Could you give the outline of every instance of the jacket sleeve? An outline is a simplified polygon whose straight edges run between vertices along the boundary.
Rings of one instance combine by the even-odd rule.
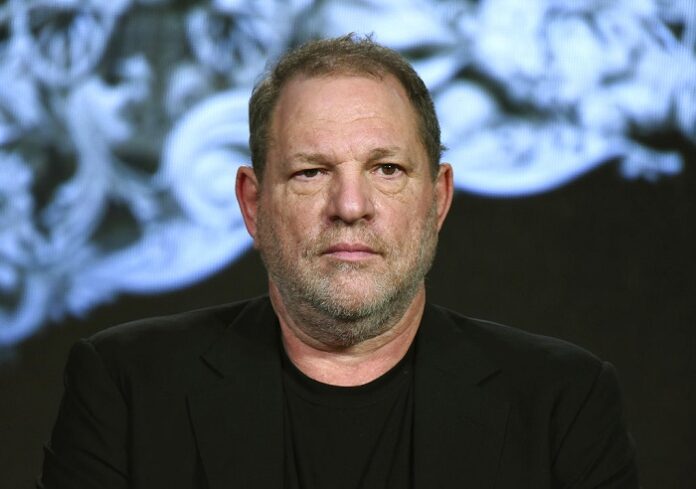
[[[619,386],[615,371],[611,364],[604,361],[589,391],[584,397],[578,408],[563,413],[569,422],[563,434],[553,462],[555,482],[554,487],[580,489],[639,489],[633,441],[627,431],[623,415]]]
[[[100,356],[89,341],[81,340],[73,346],[66,366],[64,380],[65,390],[50,441],[44,449],[43,472],[36,485],[41,489],[123,489],[128,487],[128,459],[127,455],[128,411],[124,396],[107,370]]]

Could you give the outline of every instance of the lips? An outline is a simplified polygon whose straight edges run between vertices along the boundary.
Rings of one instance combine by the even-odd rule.
[[[349,261],[357,261],[369,259],[378,256],[378,252],[369,246],[361,243],[339,243],[330,246],[324,250],[322,254],[337,259]]]

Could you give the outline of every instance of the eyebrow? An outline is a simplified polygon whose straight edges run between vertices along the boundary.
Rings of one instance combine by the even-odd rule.
[[[393,157],[398,155],[401,149],[396,146],[389,146],[391,147],[380,148],[376,148],[370,151],[369,161],[377,160],[388,157]]]
[[[291,160],[297,162],[324,165],[329,165],[332,159],[328,156],[322,153],[313,153],[299,152],[292,155]],[[368,161],[373,161],[388,157],[393,157],[399,154],[401,150],[401,148],[397,146],[390,146],[388,147],[381,147],[372,149],[369,153],[368,157]]]
[[[329,158],[325,155],[321,153],[311,153],[299,152],[291,155],[290,161],[295,162],[317,164],[324,165],[329,163]]]

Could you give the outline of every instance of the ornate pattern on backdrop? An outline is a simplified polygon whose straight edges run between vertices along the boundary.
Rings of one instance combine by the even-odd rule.
[[[557,188],[601,164],[615,164],[625,178],[655,179],[680,173],[684,161],[677,149],[649,144],[651,136],[670,132],[696,144],[696,0],[470,0],[263,0],[214,0],[202,2],[155,0],[9,0],[0,7],[0,346],[8,347],[26,338],[51,319],[82,314],[122,293],[155,293],[197,282],[234,260],[250,245],[234,200],[235,167],[248,161],[246,105],[252,84],[269,59],[302,40],[351,32],[373,32],[376,40],[397,49],[410,58],[433,92],[458,189],[497,197],[529,195]]]

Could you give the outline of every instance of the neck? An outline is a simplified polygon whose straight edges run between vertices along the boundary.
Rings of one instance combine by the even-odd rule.
[[[339,386],[355,386],[365,384],[381,376],[397,364],[405,355],[414,339],[420,324],[425,304],[425,287],[421,286],[404,312],[384,333],[349,347],[340,347],[325,344],[311,337],[289,311],[276,287],[271,283],[269,289],[269,294],[275,311],[279,319],[283,344],[288,356],[295,366],[307,376],[322,383]]]

